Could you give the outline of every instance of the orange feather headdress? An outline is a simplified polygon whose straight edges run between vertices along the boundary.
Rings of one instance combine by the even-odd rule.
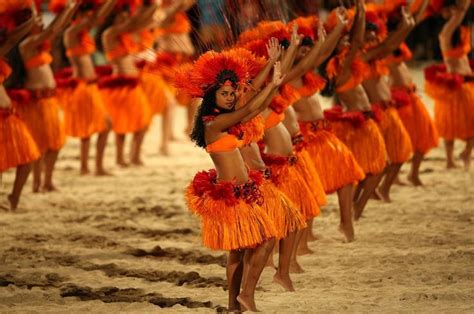
[[[381,41],[385,39],[387,35],[387,28],[383,18],[384,16],[383,12],[384,8],[380,6],[372,5],[366,5],[366,28],[369,30],[373,30],[377,33],[377,38]]]
[[[291,21],[288,25],[288,29],[291,30],[294,24],[298,25],[298,34],[303,36],[303,45],[311,43],[315,40],[317,40],[318,18],[315,16],[310,16],[306,17],[299,17]]]
[[[256,73],[258,66],[255,62],[256,58],[249,58],[249,54],[242,54],[241,49],[232,49],[220,53],[213,51],[206,52],[195,62],[192,68],[182,68],[177,71],[175,78],[175,86],[183,92],[194,97],[203,97],[212,87],[223,86],[228,84],[238,88],[244,87],[247,85],[252,73]]]
[[[325,30],[326,28],[327,33],[329,33],[336,27],[337,23],[337,9],[333,9],[329,14],[325,23],[324,24]],[[348,21],[344,30],[345,33],[348,33],[352,27],[354,20],[355,15],[355,11],[352,7],[351,9],[347,10],[347,14],[346,17]]]
[[[237,45],[251,51],[258,56],[267,58],[268,56],[266,45],[272,37],[277,39],[280,43],[280,44],[286,48],[289,46],[290,34],[287,27],[283,22],[279,21],[262,21],[255,27],[251,29],[247,30],[240,34],[239,39]]]
[[[2,0],[0,3],[0,44],[6,39],[8,33],[12,31],[19,25],[25,22],[30,18],[32,14],[31,7],[33,4],[33,0]]]

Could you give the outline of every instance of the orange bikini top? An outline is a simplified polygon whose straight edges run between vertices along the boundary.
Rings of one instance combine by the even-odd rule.
[[[139,47],[133,38],[132,34],[126,33],[124,33],[119,35],[118,44],[115,48],[111,49],[106,52],[107,59],[110,61],[127,56],[138,51]]]
[[[243,141],[238,139],[235,135],[230,134],[226,134],[214,142],[209,144],[206,146],[206,150],[208,153],[227,152],[232,151],[243,146]]]
[[[376,61],[369,62],[367,63],[368,67],[367,66],[368,70],[364,78],[365,79],[374,79],[389,75],[389,69],[385,63],[384,60],[374,60]]]
[[[461,38],[461,43],[456,47],[449,49],[451,50],[445,51],[443,52],[443,56],[446,58],[459,59],[466,56],[471,50],[471,40],[470,31],[468,27],[466,26],[461,26],[460,30],[461,34],[460,36]]]
[[[150,29],[148,29],[139,33],[140,41],[140,43],[139,44],[142,49],[140,50],[152,49],[155,41],[156,36],[154,30]]]
[[[271,111],[265,122],[265,129],[269,129],[277,125],[284,120],[285,116],[285,114],[283,113],[276,113],[275,111]]]
[[[79,40],[78,45],[75,46],[67,49],[66,54],[69,57],[76,57],[85,55],[89,55],[93,54],[96,50],[96,46],[94,40],[87,30],[86,30],[79,32]]]
[[[3,83],[10,75],[12,71],[11,67],[2,59],[0,59],[0,84],[4,84]]]
[[[53,58],[49,51],[51,50],[51,46],[49,41],[45,41],[45,42],[41,44],[38,48],[39,48],[39,53],[36,55],[26,60],[24,65],[26,69],[31,69],[39,67],[43,65],[47,65],[52,63],[53,59]]]

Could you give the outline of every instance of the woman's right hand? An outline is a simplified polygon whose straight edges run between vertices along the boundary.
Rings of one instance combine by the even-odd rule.
[[[275,63],[273,71],[272,84],[273,84],[277,87],[281,85],[283,81],[285,76],[283,74],[282,76],[281,68],[281,64],[279,61]]]
[[[281,47],[277,39],[273,37],[267,42],[266,46],[269,58],[269,61],[274,62],[276,62],[279,58],[281,54]]]

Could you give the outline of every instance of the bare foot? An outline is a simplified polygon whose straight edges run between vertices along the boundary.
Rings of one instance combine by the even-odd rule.
[[[447,164],[447,169],[453,169],[458,168],[457,163],[456,165],[454,161],[449,161],[448,159]]]
[[[89,169],[81,169],[80,171],[80,175],[82,176],[90,174],[90,173]]]
[[[11,211],[15,211],[16,210],[18,205],[19,199],[15,199],[12,194],[11,196],[11,194],[7,196],[7,198],[10,204],[10,209]]]
[[[399,176],[397,174],[397,176],[393,183],[400,186],[406,186],[407,184],[401,180]]]
[[[410,182],[415,186],[423,186],[423,184],[419,177],[417,176],[411,175],[413,174],[409,174],[407,178],[409,182]]]
[[[469,170],[470,166],[471,158],[470,154],[468,153],[464,150],[459,156],[459,158],[463,161],[465,170]]]
[[[102,169],[103,170],[98,170],[95,172],[95,176],[113,176],[113,173],[106,171]]]
[[[391,200],[388,191],[385,191],[381,189],[377,188],[376,188],[374,192],[374,194],[377,194],[380,199],[381,200],[386,203],[391,203]]]
[[[346,242],[348,242],[349,243],[354,241],[355,240],[354,229],[352,224],[347,224],[341,223],[339,226],[339,231],[345,236]]]
[[[40,191],[40,182],[34,182],[33,185],[33,190],[32,188],[33,193],[39,193]]]
[[[290,264],[290,273],[303,273],[305,272],[303,268],[299,265],[297,261],[291,261]]]
[[[320,238],[318,235],[314,234],[311,231],[308,235],[308,237],[307,241],[309,242],[313,242],[321,239]]]
[[[117,163],[116,161],[117,165],[123,168],[125,168],[129,167],[129,164],[124,161],[117,161]]]
[[[297,255],[300,256],[305,255],[309,255],[315,253],[306,245],[302,245],[304,246],[298,246],[297,251]],[[302,241],[304,241],[303,239]]]
[[[159,154],[165,156],[170,156],[170,154],[169,147],[167,146],[161,146],[159,150]]]
[[[144,166],[144,163],[140,160],[134,160],[130,163],[134,166]]]
[[[290,292],[294,292],[295,290],[292,283],[291,278],[288,276],[284,276],[287,278],[285,278],[277,272],[276,272],[274,276],[273,277],[273,282],[274,282],[282,286],[286,291]]]
[[[45,185],[47,184],[45,184],[42,189],[43,192],[54,192],[59,190],[52,184]]]
[[[256,305],[254,299],[248,296],[246,296],[242,294],[240,294],[237,298],[237,299],[240,304],[242,308],[242,311],[247,310],[251,312],[260,312],[256,307]]]

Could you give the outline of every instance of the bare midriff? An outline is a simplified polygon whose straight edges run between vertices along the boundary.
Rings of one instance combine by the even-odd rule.
[[[387,76],[381,76],[371,79],[364,80],[362,84],[367,94],[369,100],[372,104],[391,100],[391,95],[390,86],[388,85]]]
[[[370,102],[366,92],[361,84],[358,84],[357,86],[344,92],[337,93],[338,97],[340,101],[345,107],[349,111],[366,111],[371,110]]]
[[[394,63],[389,66],[390,72],[391,85],[395,87],[409,87],[413,85],[413,81],[408,68],[404,61],[400,63]]]
[[[84,55],[80,56],[70,57],[69,58],[73,71],[73,76],[87,81],[92,81],[96,79],[96,74],[94,65],[92,59],[90,55]]]
[[[298,121],[303,121],[303,122],[320,120],[324,118],[323,111],[318,99],[314,97],[304,97],[292,106],[296,112],[296,116]]]
[[[242,184],[247,182],[249,178],[247,169],[239,149],[235,149],[235,150],[227,152],[211,153],[209,154],[214,164],[215,168],[217,172],[217,181],[231,181],[237,184]]]
[[[56,88],[56,83],[54,77],[53,72],[49,64],[45,64],[35,68],[31,68],[27,69],[27,75],[24,87],[27,89],[33,90],[46,89],[52,89]]]
[[[446,58],[445,57],[444,62],[446,65],[448,72],[453,73],[459,74],[463,76],[473,75],[472,74],[472,70],[471,70],[467,56],[464,56],[460,58]]]
[[[250,144],[245,146],[241,148],[240,149],[243,159],[245,163],[250,169],[255,170],[263,170],[267,167],[261,157],[260,151],[257,143],[252,143]]]
[[[4,86],[0,84],[0,108],[9,108],[11,105],[11,100],[8,95]]]

